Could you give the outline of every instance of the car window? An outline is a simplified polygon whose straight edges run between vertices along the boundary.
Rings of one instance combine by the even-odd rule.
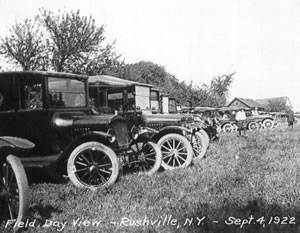
[[[6,111],[13,110],[15,101],[13,92],[14,90],[13,86],[12,77],[8,76],[3,76],[5,77],[1,77],[0,82],[0,111]]]
[[[20,79],[21,89],[21,108],[24,109],[42,109],[43,107],[43,94],[42,81],[41,79],[33,78],[24,78]]]
[[[85,86],[84,82],[79,80],[73,79],[69,79],[59,78],[49,77],[48,80],[49,96],[50,102],[50,106],[53,107],[82,107],[86,106],[86,95]]]

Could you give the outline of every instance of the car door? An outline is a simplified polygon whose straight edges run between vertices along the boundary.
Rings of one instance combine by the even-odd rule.
[[[39,154],[49,154],[54,152],[52,151],[56,149],[51,144],[51,130],[50,132],[51,117],[49,112],[46,108],[46,100],[45,77],[38,75],[29,75],[27,74],[22,76],[18,76],[17,80],[19,92],[18,97],[19,107],[15,116],[16,126],[19,134],[35,143],[37,150]]]
[[[1,136],[13,136],[17,134],[15,124],[15,113],[17,108],[18,102],[16,98],[17,89],[15,87],[15,80],[13,76],[9,74],[1,74],[0,79],[0,132]]]

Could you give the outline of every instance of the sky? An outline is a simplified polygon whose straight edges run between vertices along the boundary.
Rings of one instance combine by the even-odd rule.
[[[27,18],[31,18],[38,13],[38,9],[43,7],[56,12],[60,10],[80,10],[82,15],[90,15],[94,17],[98,25],[105,25],[105,34],[109,43],[116,39],[116,51],[124,58],[127,63],[134,63],[142,60],[150,61],[165,67],[166,71],[174,75],[180,80],[200,86],[204,83],[208,84],[212,78],[221,75],[236,72],[230,93],[229,101],[236,97],[258,99],[285,96],[289,97],[296,111],[300,111],[300,0],[250,0],[246,1],[236,0],[183,0],[112,0],[108,1],[100,0],[10,0],[0,0],[0,36],[6,35],[9,29],[16,21],[21,22]]]

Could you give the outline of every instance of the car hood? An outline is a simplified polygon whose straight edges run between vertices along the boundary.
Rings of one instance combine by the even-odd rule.
[[[247,119],[262,119],[269,118],[273,119],[274,118],[270,115],[266,114],[261,114],[263,115],[258,115],[248,116]]]
[[[185,118],[187,116],[180,114],[152,114],[146,115],[146,113],[143,117],[146,123],[147,122],[178,122]]]
[[[55,126],[60,127],[69,127],[73,125],[74,126],[81,126],[86,125],[84,126],[91,125],[110,124],[112,121],[117,120],[125,121],[125,120],[122,116],[109,114],[101,115],[88,115],[84,114],[68,113],[64,113],[62,114],[58,114],[54,116],[53,121]]]
[[[123,120],[125,119],[121,116],[117,115],[88,115],[86,116],[79,116],[75,118],[74,117],[73,124],[76,125],[86,125],[99,123],[102,124],[109,124],[113,121],[118,119]]]

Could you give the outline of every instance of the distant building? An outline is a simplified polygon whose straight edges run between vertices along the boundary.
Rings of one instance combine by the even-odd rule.
[[[257,108],[260,110],[268,110],[272,104],[274,108],[274,105],[278,106],[281,110],[280,111],[284,109],[293,109],[292,103],[291,103],[290,99],[286,96],[284,97],[279,97],[271,98],[259,99],[253,100],[255,99],[238,98],[240,97],[235,98],[227,105],[228,107],[241,108]]]
[[[258,108],[260,110],[264,108],[260,103],[252,99],[241,98],[237,97],[238,98],[234,98],[227,106],[229,107],[242,108]]]

